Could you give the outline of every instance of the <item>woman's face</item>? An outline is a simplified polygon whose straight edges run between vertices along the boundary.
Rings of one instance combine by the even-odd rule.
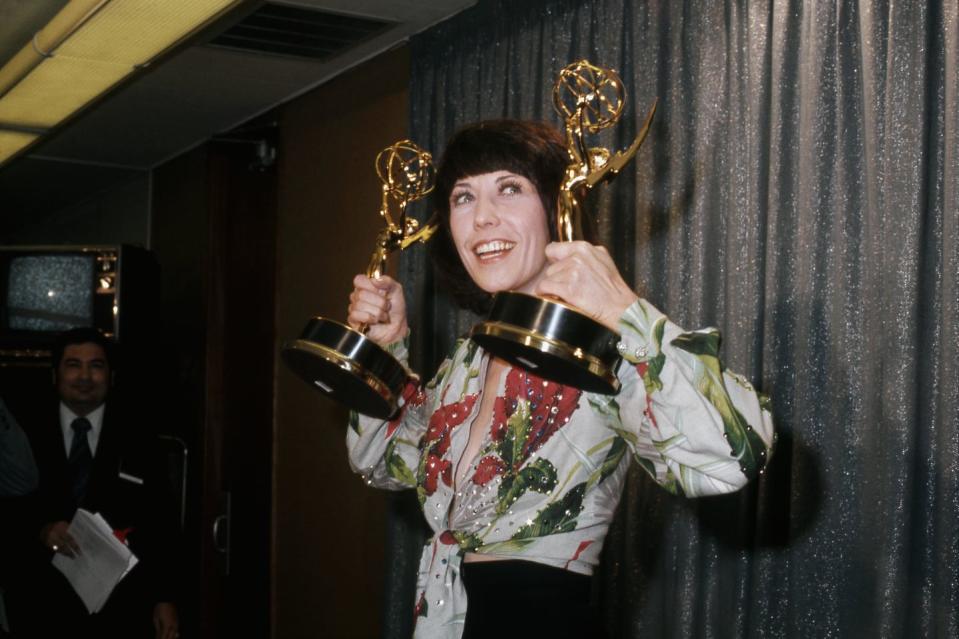
[[[550,240],[546,214],[536,188],[527,178],[505,170],[501,170],[474,176],[463,177],[455,183],[450,196],[450,227],[453,241],[462,262],[473,281],[483,290],[490,293],[507,290],[531,293],[544,272],[547,262],[544,251]]]

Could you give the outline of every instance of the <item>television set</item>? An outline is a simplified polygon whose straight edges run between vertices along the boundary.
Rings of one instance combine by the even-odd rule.
[[[151,253],[143,248],[124,245],[106,246],[0,246],[0,365],[44,365],[48,363],[52,341],[59,332],[77,326],[97,328],[121,344],[148,338],[154,307],[158,300],[158,267]]]

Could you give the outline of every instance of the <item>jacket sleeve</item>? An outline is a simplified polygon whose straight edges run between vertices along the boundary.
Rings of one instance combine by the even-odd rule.
[[[31,446],[26,435],[12,414],[6,407],[2,399],[0,399],[0,498],[22,497],[36,491],[39,482],[37,469]]]
[[[767,399],[756,391],[745,378],[725,370],[718,356],[720,337],[716,329],[687,332],[675,325],[661,312],[641,298],[626,311],[620,320],[621,341],[618,348],[624,360],[618,372],[623,390],[616,396],[592,396],[591,402],[625,441],[642,467],[659,483],[672,492],[692,497],[732,492],[741,488],[755,475],[762,472],[771,455],[774,439],[773,425]]]
[[[396,490],[415,488],[420,456],[419,445],[427,429],[428,421],[426,410],[429,392],[420,383],[418,376],[411,372],[399,402],[397,414],[389,420],[379,420],[354,411],[350,413],[346,440],[350,465],[353,471],[361,475],[367,483],[375,487]],[[389,346],[387,350],[406,367],[408,358],[407,339]]]

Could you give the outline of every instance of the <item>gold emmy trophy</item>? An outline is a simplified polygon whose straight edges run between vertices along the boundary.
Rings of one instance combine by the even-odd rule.
[[[283,345],[282,357],[287,366],[298,376],[332,398],[364,414],[379,418],[387,418],[395,412],[398,400],[407,379],[407,373],[402,364],[373,341],[365,337],[366,326],[356,330],[345,324],[322,317],[314,317],[309,321],[298,339]],[[382,203],[380,213],[388,224],[378,235],[375,249],[366,272],[367,276],[377,279],[385,272],[387,256],[397,250],[402,250],[417,242],[426,242],[438,227],[431,223],[420,228],[418,221],[406,215],[407,205],[426,196],[433,188],[434,169],[431,155],[408,140],[402,140],[380,152],[375,161],[377,173],[382,182]],[[391,204],[398,212],[395,218],[391,211]]]
[[[609,394],[617,393],[620,385],[615,371],[621,359],[617,349],[619,335],[571,306],[560,301],[510,291],[495,294],[488,319],[473,327],[470,336],[486,350],[541,377],[590,392]],[[638,135],[626,150],[611,155],[608,149],[588,147],[584,137],[616,124],[622,114],[625,91],[617,72],[581,60],[563,68],[553,88],[554,107],[564,117],[568,152],[570,160],[557,202],[557,232],[560,241],[582,240],[583,202],[588,191],[598,184],[612,180],[635,155],[646,137],[656,109],[654,102]]]

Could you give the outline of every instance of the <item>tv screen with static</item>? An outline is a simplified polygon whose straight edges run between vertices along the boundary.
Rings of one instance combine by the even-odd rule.
[[[95,255],[62,254],[21,255],[11,259],[7,273],[6,317],[7,329],[35,331],[61,331],[72,327],[93,325],[95,261]]]

